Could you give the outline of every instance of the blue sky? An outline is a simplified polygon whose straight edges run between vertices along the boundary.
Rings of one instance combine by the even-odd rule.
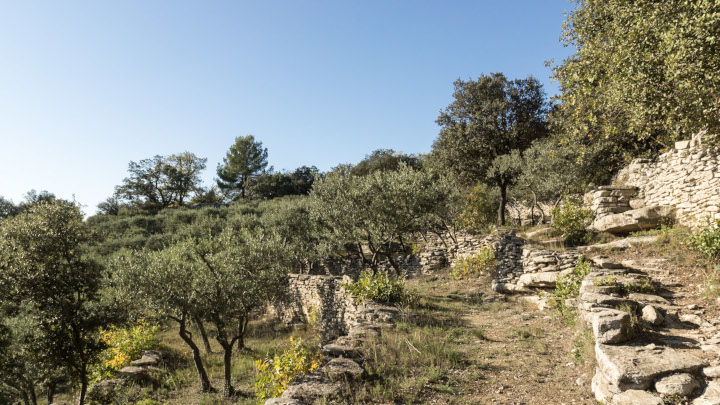
[[[472,79],[483,73],[502,72],[511,78],[533,75],[543,82],[549,95],[558,92],[543,61],[564,59],[572,52],[558,41],[564,12],[573,7],[565,0],[523,1],[197,1],[36,1],[0,0],[0,194],[18,203],[29,189],[47,190],[67,199],[73,196],[92,214],[97,203],[109,196],[126,175],[128,161],[187,151],[209,159],[204,181],[212,183],[216,167],[237,135],[254,134],[269,150],[269,162],[277,169],[291,169],[303,165],[315,165],[324,171],[340,163],[355,163],[376,148],[390,148],[408,153],[427,153],[438,132],[436,116],[450,101],[454,79]]]

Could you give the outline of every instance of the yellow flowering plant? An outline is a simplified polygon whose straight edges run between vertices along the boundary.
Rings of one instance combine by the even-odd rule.
[[[257,370],[255,388],[257,403],[264,403],[267,399],[281,396],[286,389],[295,377],[317,370],[322,365],[322,354],[318,351],[312,351],[302,344],[302,340],[298,338],[290,337],[290,340],[282,354],[274,356],[272,359],[260,359],[256,361],[256,368]]]
[[[112,327],[109,329],[100,329],[100,335],[102,340],[108,347],[100,353],[98,362],[93,368],[91,374],[91,381],[95,382],[109,378],[118,370],[126,366],[132,361],[139,358],[143,350],[151,349],[157,345],[158,341],[157,334],[158,330],[158,326],[146,324],[143,320],[137,324],[128,328],[120,328]]]

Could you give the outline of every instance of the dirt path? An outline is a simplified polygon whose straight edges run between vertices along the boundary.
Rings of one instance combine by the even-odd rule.
[[[593,362],[592,347],[586,336],[580,335],[548,310],[540,312],[535,305],[520,301],[506,301],[504,297],[490,291],[488,280],[464,281],[454,281],[442,276],[418,278],[409,282],[410,286],[418,289],[425,300],[436,305],[436,315],[456,317],[461,321],[456,324],[470,339],[458,341],[458,349],[464,353],[468,361],[468,366],[448,371],[455,389],[454,395],[434,390],[426,390],[426,403],[511,404],[596,404],[590,390],[591,373]],[[479,368],[480,373],[471,371]]]

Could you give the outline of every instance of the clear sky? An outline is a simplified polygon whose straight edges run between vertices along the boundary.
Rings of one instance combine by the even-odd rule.
[[[128,161],[187,151],[209,159],[204,182],[212,184],[216,167],[237,135],[254,134],[269,150],[269,163],[279,170],[312,164],[324,171],[340,163],[355,163],[376,148],[390,148],[407,153],[427,153],[438,133],[437,114],[451,101],[452,83],[456,78],[471,79],[483,73],[504,72],[510,79],[532,74],[544,83],[548,95],[558,92],[543,61],[564,59],[572,52],[558,41],[564,14],[573,5],[563,0],[446,1],[344,0],[322,1],[179,1],[175,0],[71,1],[0,0],[0,194],[18,203],[29,189],[50,191],[63,198],[76,198],[92,214],[97,203],[107,198],[126,175]]]

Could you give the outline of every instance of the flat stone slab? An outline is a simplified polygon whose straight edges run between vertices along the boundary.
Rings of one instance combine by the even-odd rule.
[[[606,232],[618,234],[625,234],[631,232],[656,228],[671,221],[674,216],[675,208],[668,206],[652,206],[626,211],[622,213],[609,215],[599,218],[592,224],[592,228],[600,232]]]
[[[342,345],[338,344],[328,344],[323,347],[322,351],[325,356],[333,358],[339,357],[352,358],[359,358],[360,354],[359,350],[351,346]]]
[[[611,405],[663,405],[664,401],[660,398],[649,392],[640,390],[629,390],[614,396]]]
[[[529,287],[552,288],[556,287],[556,282],[560,272],[540,272],[538,273],[527,273],[520,276],[517,283],[519,287]]]
[[[332,381],[341,381],[347,379],[354,379],[360,377],[364,372],[363,368],[353,360],[346,358],[335,358],[330,361],[322,368],[322,372]]]
[[[597,343],[595,349],[598,367],[608,382],[622,391],[634,389],[645,390],[650,388],[655,379],[674,373],[692,372],[699,369],[705,365],[703,360],[693,355],[666,347],[661,347],[650,344],[646,346],[631,345],[611,346]]]
[[[693,405],[720,405],[720,380],[714,380],[709,382],[703,393],[698,398],[694,399],[691,403]]]
[[[131,366],[139,367],[143,367],[154,366],[158,364],[160,360],[156,357],[146,356],[142,356],[141,359],[135,360],[130,363]]]
[[[658,393],[671,396],[673,395],[682,396],[688,396],[701,386],[696,379],[692,375],[685,373],[680,373],[660,378],[655,384],[655,388]]]
[[[632,237],[626,238],[608,243],[585,246],[578,247],[578,250],[583,251],[594,249],[617,249],[621,250],[626,249],[639,244],[646,244],[651,243],[657,240],[659,236],[654,235],[652,236]]]
[[[287,400],[292,399],[307,403],[314,403],[315,399],[326,398],[339,394],[342,389],[342,384],[325,380],[320,373],[317,373],[301,377],[286,389],[281,398]]]

